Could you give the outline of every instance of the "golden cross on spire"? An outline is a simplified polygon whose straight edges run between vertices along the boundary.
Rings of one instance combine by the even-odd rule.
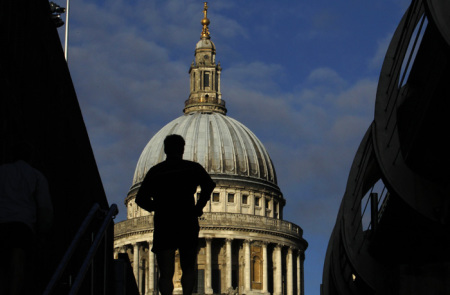
[[[208,9],[207,2],[204,2],[204,11],[203,9],[204,14],[204,18],[207,18],[207,11]]]
[[[204,2],[204,8],[203,13],[204,11],[204,17],[201,22],[201,23],[203,26],[202,32],[201,34],[201,38],[210,38],[210,34],[209,31],[208,26],[210,22],[208,18],[207,17],[207,11],[208,9],[207,2]]]

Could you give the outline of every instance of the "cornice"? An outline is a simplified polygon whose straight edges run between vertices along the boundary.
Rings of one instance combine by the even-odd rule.
[[[238,233],[257,234],[264,236],[271,236],[285,239],[296,245],[301,249],[307,249],[308,243],[302,237],[303,232],[300,227],[292,223],[282,220],[275,219],[262,216],[255,216],[243,214],[225,213],[206,213],[199,219],[200,227],[200,233],[207,231],[216,231],[219,236],[221,232],[230,231]],[[151,233],[153,232],[153,216],[149,215],[126,220],[115,225],[115,233],[114,240],[116,241]],[[224,238],[231,236],[227,234],[222,237]]]

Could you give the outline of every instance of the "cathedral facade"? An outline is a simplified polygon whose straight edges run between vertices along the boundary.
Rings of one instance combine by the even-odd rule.
[[[216,63],[216,48],[210,37],[208,26],[207,7],[205,2],[201,36],[195,48],[195,58],[190,68],[190,98],[185,101],[184,114],[170,122],[152,137],[144,149],[137,163],[132,185],[126,198],[127,220],[115,224],[114,253],[128,253],[139,290],[142,295],[158,294],[158,268],[152,248],[153,224],[153,215],[137,206],[134,200],[146,173],[150,168],[165,159],[163,141],[168,134],[178,134],[184,137],[186,144],[183,158],[200,163],[208,172],[216,184],[215,188],[200,220],[200,238],[197,262],[197,280],[194,294],[271,294],[304,295],[303,272],[304,253],[308,245],[302,236],[302,228],[283,219],[283,207],[287,204],[278,186],[275,169],[267,151],[258,138],[244,125],[228,116],[220,88],[221,72],[220,63]],[[174,278],[175,294],[181,294],[181,270],[176,256],[176,270]]]

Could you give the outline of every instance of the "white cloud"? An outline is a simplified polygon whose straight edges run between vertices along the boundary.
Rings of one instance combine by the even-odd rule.
[[[335,85],[340,87],[340,86],[346,83],[345,82],[339,75],[335,70],[328,68],[322,67],[320,68],[314,69],[309,75],[307,78],[307,82],[310,83],[318,83]]]
[[[386,53],[387,50],[393,36],[393,32],[391,32],[382,39],[378,40],[377,43],[377,47],[374,55],[369,61],[369,67],[372,69],[381,69],[382,64],[384,60]]]
[[[378,81],[367,79],[363,79],[358,81],[353,85],[349,88],[342,92],[337,95],[336,104],[339,108],[350,110],[354,110],[362,112],[366,115],[372,115],[375,102],[376,92]]]

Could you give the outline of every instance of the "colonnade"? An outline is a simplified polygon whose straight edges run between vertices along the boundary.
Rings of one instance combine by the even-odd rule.
[[[202,263],[198,265],[198,270],[202,269],[204,284],[201,289],[206,294],[228,293],[233,294],[253,294],[296,295],[303,295],[303,272],[304,252],[296,247],[291,245],[260,240],[207,237],[203,237],[201,243]],[[134,275],[141,295],[157,294],[158,288],[157,284],[158,270],[154,253],[151,251],[152,240],[135,242],[115,248],[115,256],[120,252],[128,253],[132,262]],[[213,270],[219,270],[220,276],[213,277]],[[213,252],[218,256],[220,251],[220,259],[213,256]],[[221,289],[219,290],[213,288],[213,283]],[[174,293],[181,291],[176,286]],[[219,247],[213,251],[212,247]],[[213,280],[220,280],[220,282],[213,282]]]

